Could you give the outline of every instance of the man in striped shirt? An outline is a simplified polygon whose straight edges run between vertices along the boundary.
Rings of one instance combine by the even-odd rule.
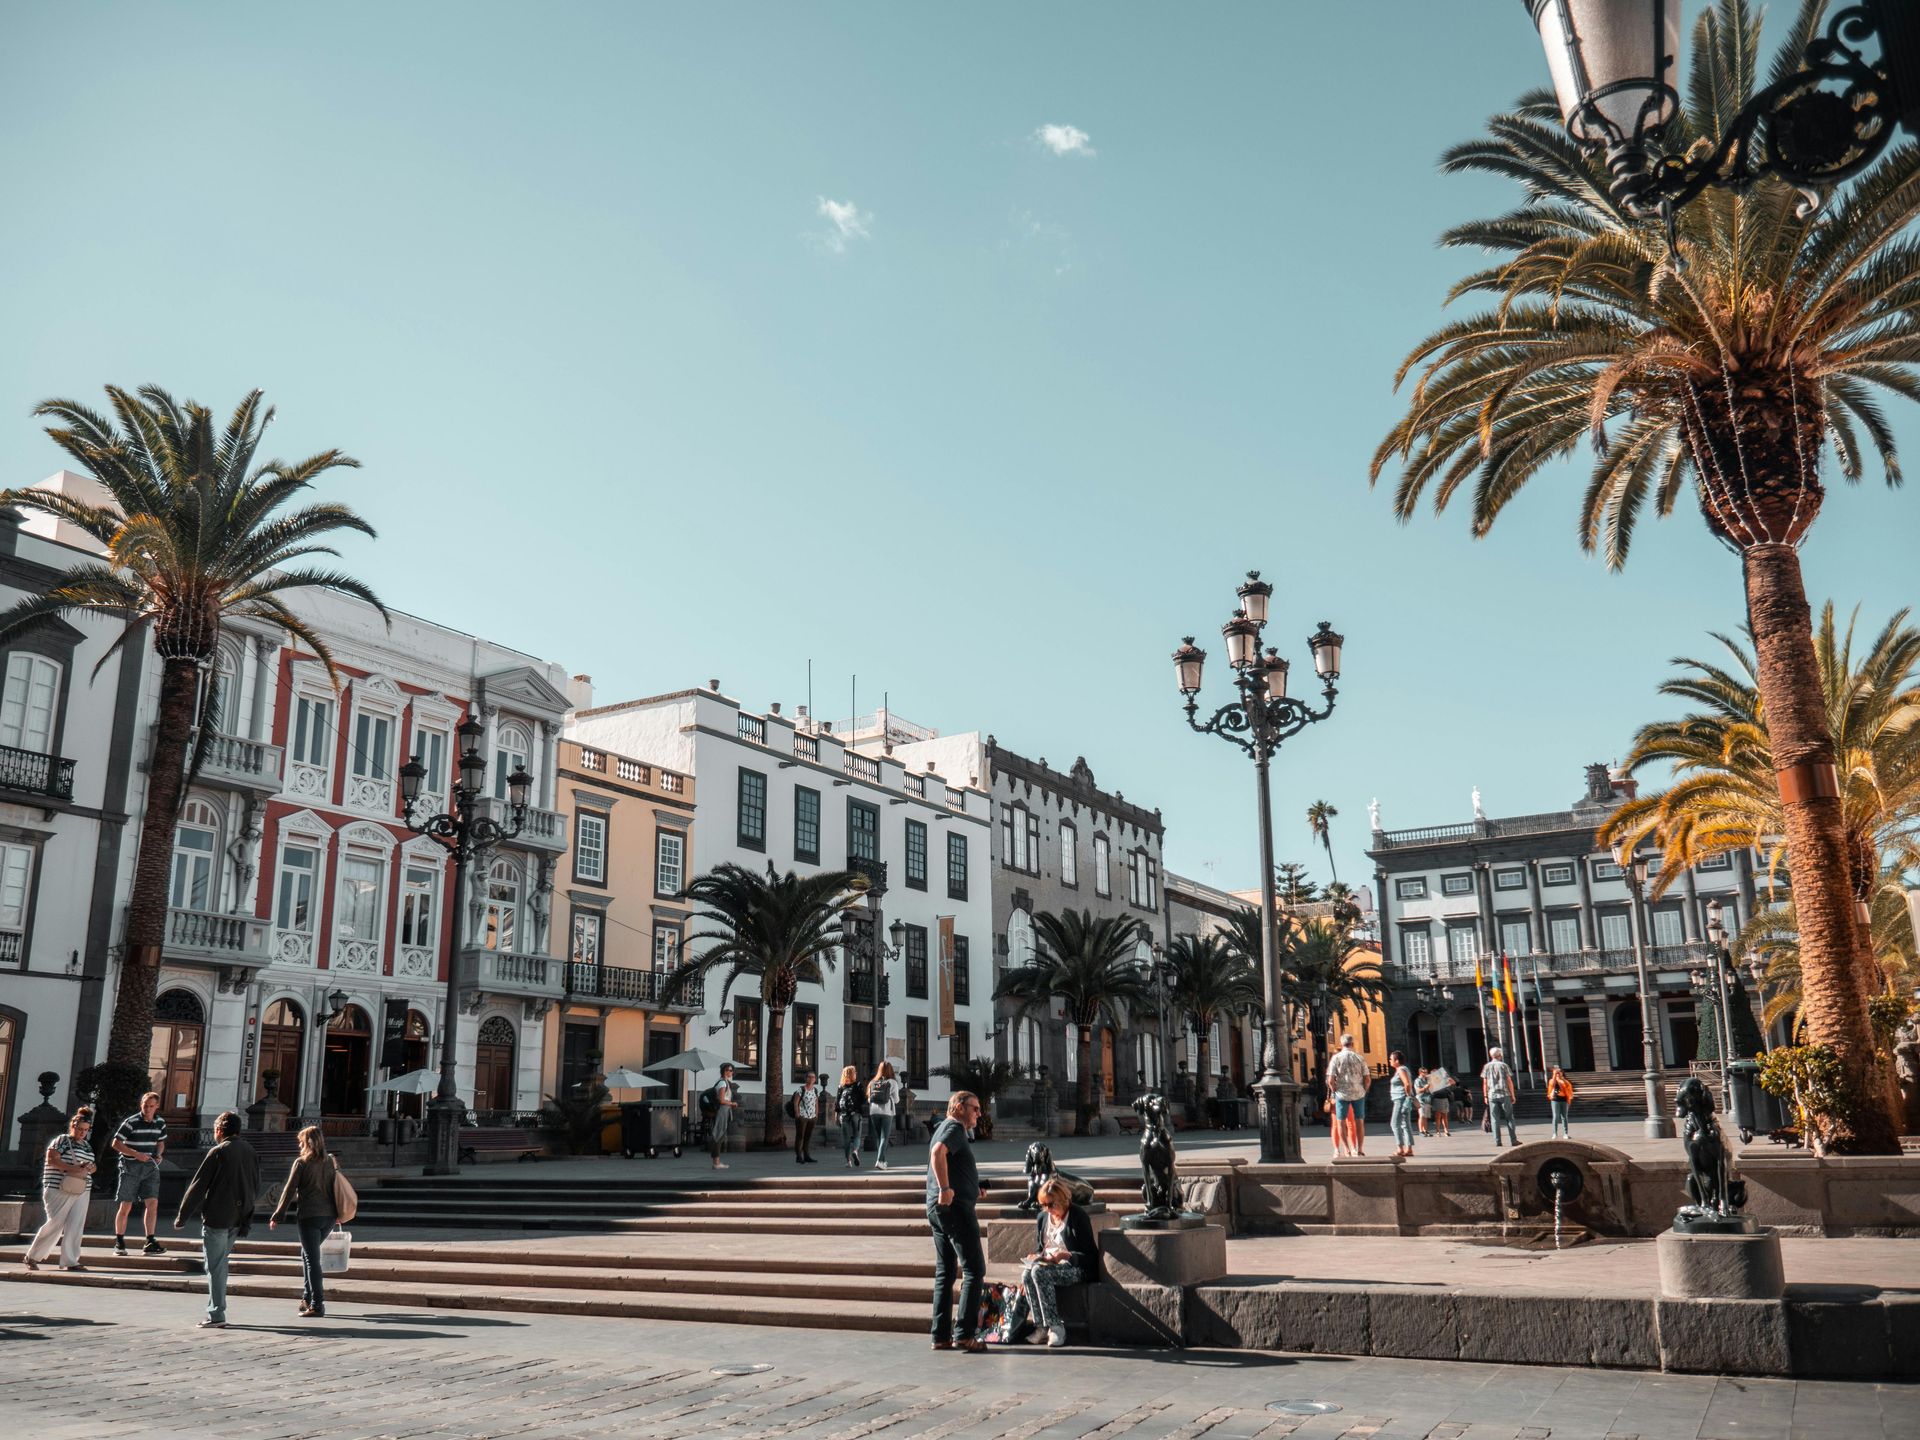
[[[115,1254],[127,1256],[125,1230],[134,1203],[144,1202],[143,1226],[145,1235],[144,1255],[157,1256],[167,1253],[156,1239],[160,1186],[160,1163],[165,1151],[167,1125],[159,1115],[161,1097],[153,1091],[143,1095],[138,1113],[124,1119],[113,1136],[112,1149],[121,1158],[116,1193]]]

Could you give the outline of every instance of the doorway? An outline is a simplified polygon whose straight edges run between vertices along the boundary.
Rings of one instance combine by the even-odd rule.
[[[496,1015],[488,1018],[479,1028],[476,1047],[474,1109],[477,1115],[512,1111],[514,1102],[516,1042],[512,1023],[504,1017]],[[587,1029],[594,1038],[594,1049],[598,1043],[598,1027],[581,1027],[569,1025],[566,1029],[570,1053],[575,1030]],[[571,1094],[571,1088],[563,1088],[563,1094]]]
[[[257,1073],[255,1099],[265,1098],[269,1089],[268,1074],[274,1074],[273,1089],[275,1098],[292,1113],[298,1114],[304,1031],[304,1014],[296,1003],[282,999],[274,1002],[266,1011],[261,1026],[259,1069]]]
[[[584,1023],[569,1021],[563,1025],[560,1081],[561,1095],[570,1097],[581,1093],[581,1088],[601,1071],[602,1051],[601,1027],[597,1022]]]
[[[367,1100],[372,1050],[372,1027],[367,1013],[358,1006],[349,1005],[328,1023],[323,1060],[321,1105],[323,1132],[328,1135],[361,1135],[367,1128]]]
[[[171,1126],[197,1129],[197,1106],[206,1014],[198,997],[188,990],[172,989],[160,995],[155,1004],[148,1067],[150,1082],[162,1096],[161,1113]]]
[[[427,1068],[429,1063],[429,1022],[419,1010],[409,1010],[405,1026],[402,1044],[402,1064],[398,1074],[410,1074]],[[396,1095],[396,1114],[418,1120],[423,1118],[426,1097],[417,1093]]]
[[[673,1029],[649,1029],[646,1040],[645,1068],[649,1070],[654,1066],[678,1055],[683,1048],[683,1032]],[[678,1099],[683,1105],[688,1077],[686,1071],[668,1071],[654,1077],[665,1081],[672,1089],[647,1092],[647,1098]]]
[[[1409,1048],[1413,1054],[1416,1067],[1431,1070],[1439,1068],[1443,1065],[1441,1050],[1439,1025],[1433,1014],[1419,1013],[1414,1016],[1411,1022],[1409,1034]]]
[[[1583,1004],[1576,1010],[1570,1010],[1564,1013],[1564,1032],[1566,1039],[1565,1069],[1573,1072],[1592,1071],[1597,1069],[1592,1029],[1588,1012]]]
[[[1689,1065],[1697,1056],[1699,1045],[1699,1016],[1692,998],[1676,997],[1667,999],[1661,1004],[1667,1018],[1667,1028],[1670,1041],[1665,1051],[1665,1065],[1677,1067]]]
[[[1483,1030],[1475,1023],[1465,1028],[1462,1033],[1467,1055],[1467,1070],[1469,1075],[1477,1076],[1487,1062],[1487,1044]]]
[[[1636,1068],[1641,1063],[1643,1030],[1640,1004],[1636,998],[1616,1002],[1611,1018],[1611,1032],[1615,1068]]]

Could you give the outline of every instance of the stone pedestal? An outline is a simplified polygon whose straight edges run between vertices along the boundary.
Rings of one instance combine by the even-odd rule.
[[[1125,1285],[1191,1286],[1210,1283],[1226,1275],[1226,1229],[1220,1225],[1205,1224],[1174,1229],[1109,1229],[1098,1237],[1107,1279]]]
[[[989,1263],[1016,1263],[1033,1250],[1036,1230],[1036,1215],[1020,1213],[1016,1207],[1009,1206],[1002,1209],[996,1215],[985,1218],[986,1253]],[[1119,1216],[1102,1204],[1086,1206],[1096,1241],[1107,1231],[1117,1225]]]
[[[270,1093],[246,1108],[247,1130],[258,1132],[284,1132],[288,1127],[289,1108]]]
[[[38,1173],[44,1152],[53,1139],[67,1130],[68,1117],[43,1098],[42,1102],[17,1117],[21,1161]]]
[[[1663,1296],[1675,1299],[1771,1300],[1784,1296],[1784,1271],[1778,1233],[1769,1229],[1750,1234],[1686,1234],[1670,1230],[1657,1236],[1656,1245]]]
[[[1300,1129],[1300,1098],[1302,1087],[1289,1080],[1256,1083],[1261,1163],[1296,1163],[1302,1160]]]

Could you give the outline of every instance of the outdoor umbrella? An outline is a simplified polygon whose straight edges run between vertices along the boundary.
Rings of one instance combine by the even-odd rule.
[[[373,1087],[373,1094],[406,1094],[431,1095],[437,1090],[439,1082],[438,1070],[420,1069],[394,1076]]]
[[[696,1075],[708,1068],[717,1068],[728,1060],[724,1057],[694,1046],[678,1053],[667,1059],[644,1067],[645,1071],[654,1072],[674,1070],[691,1071]]]
[[[603,1082],[610,1090],[634,1088],[666,1088],[666,1083],[624,1066],[606,1074]]]

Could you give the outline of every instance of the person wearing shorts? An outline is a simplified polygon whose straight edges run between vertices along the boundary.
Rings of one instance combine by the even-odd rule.
[[[1414,1082],[1414,1093],[1417,1110],[1418,1131],[1423,1138],[1432,1134],[1432,1085],[1429,1071],[1422,1066],[1416,1074]]]
[[[1436,1077],[1430,1087],[1430,1104],[1432,1119],[1440,1135],[1450,1135],[1450,1117],[1452,1108],[1451,1091],[1451,1080],[1449,1076],[1444,1085]]]
[[[1343,1033],[1338,1049],[1328,1065],[1327,1086],[1333,1107],[1333,1134],[1336,1155],[1363,1155],[1364,1109],[1370,1078],[1367,1061],[1354,1047],[1354,1036]]]
[[[150,1091],[142,1097],[138,1112],[125,1118],[115,1131],[111,1147],[120,1160],[116,1189],[115,1254],[127,1256],[126,1229],[133,1207],[143,1206],[144,1254],[155,1257],[166,1253],[156,1238],[159,1205],[161,1161],[165,1151],[167,1124],[159,1115],[161,1096]]]

